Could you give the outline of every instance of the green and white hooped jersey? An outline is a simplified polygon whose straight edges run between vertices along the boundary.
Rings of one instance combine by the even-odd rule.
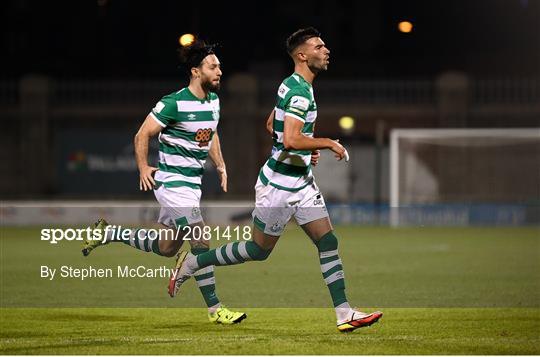
[[[278,90],[273,122],[273,145],[271,157],[266,161],[259,174],[259,178],[264,185],[269,184],[279,189],[295,192],[300,190],[310,184],[313,180],[311,168],[311,151],[293,150],[286,150],[283,144],[284,119],[286,115],[299,120],[303,123],[302,134],[313,138],[313,129],[317,114],[317,110],[312,87],[303,77],[295,73],[283,81]]]
[[[170,188],[177,187],[189,187],[200,191],[205,162],[208,155],[213,135],[216,131],[220,115],[219,97],[214,93],[210,92],[205,100],[200,100],[186,87],[179,91],[165,96],[160,100],[152,110],[150,114],[163,129],[159,135],[159,161],[158,170],[155,175],[156,184]]]

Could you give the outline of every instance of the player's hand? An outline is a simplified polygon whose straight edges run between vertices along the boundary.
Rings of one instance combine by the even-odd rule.
[[[226,168],[223,166],[219,166],[221,167],[216,167],[220,177],[221,187],[225,193],[226,191],[227,193],[227,175]]]
[[[141,169],[140,170],[140,190],[143,191],[151,190],[155,187],[155,182],[153,176],[154,172],[158,170],[158,168],[149,166],[147,166]]]
[[[345,153],[346,151],[344,147],[339,143],[339,139],[335,140],[331,140],[332,142],[331,146],[328,148],[334,152],[334,154],[335,158],[339,161],[345,158]]]
[[[321,155],[320,152],[320,150],[313,150],[311,153],[311,164],[312,166],[316,166],[317,165]]]

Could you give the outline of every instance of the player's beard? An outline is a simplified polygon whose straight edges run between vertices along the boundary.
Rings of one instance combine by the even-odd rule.
[[[210,80],[209,80],[201,83],[201,87],[207,92],[215,92],[219,91],[220,87],[220,82],[217,82],[217,84],[215,84]]]
[[[317,61],[314,61],[311,63],[308,62],[308,66],[313,73],[317,74],[322,71],[326,71],[327,69],[327,67],[326,60],[321,60]]]

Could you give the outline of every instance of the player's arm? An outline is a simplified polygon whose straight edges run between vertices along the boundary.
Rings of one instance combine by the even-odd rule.
[[[267,119],[266,124],[266,128],[272,136],[273,134],[273,121],[275,110],[274,108],[270,114]]]
[[[306,136],[301,132],[304,124],[303,121],[291,116],[285,115],[284,122],[283,143],[286,149],[303,150],[308,150],[313,151],[323,149],[329,149],[335,153],[335,156],[339,161],[345,157],[345,149],[338,141],[327,138],[314,138]]]
[[[221,186],[224,192],[227,192],[227,175],[225,162],[221,150],[219,137],[216,131],[213,137],[211,145],[209,151],[209,155],[212,161],[213,161],[220,176]]]
[[[311,162],[312,166],[316,166],[317,165],[320,158],[320,151],[318,148],[317,150],[313,150],[311,154]],[[315,124],[317,123],[313,123],[313,135],[315,135]]]
[[[164,128],[149,114],[139,129],[134,138],[135,156],[140,175],[140,189],[145,191],[150,190],[155,186],[155,182],[152,176],[154,172],[158,170],[156,167],[151,167],[148,163],[148,150],[150,138],[156,135]]]

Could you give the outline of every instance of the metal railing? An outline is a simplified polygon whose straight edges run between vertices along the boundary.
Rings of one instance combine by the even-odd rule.
[[[472,100],[474,104],[529,104],[540,103],[540,78],[531,78],[527,79],[484,79],[472,81]]]
[[[139,103],[142,101],[156,101],[164,95],[179,89],[174,81],[168,81],[150,80],[146,81],[140,80],[99,80],[77,81],[69,81],[63,80],[55,83],[53,96],[55,104],[72,104],[76,103],[93,104],[128,104]]]

